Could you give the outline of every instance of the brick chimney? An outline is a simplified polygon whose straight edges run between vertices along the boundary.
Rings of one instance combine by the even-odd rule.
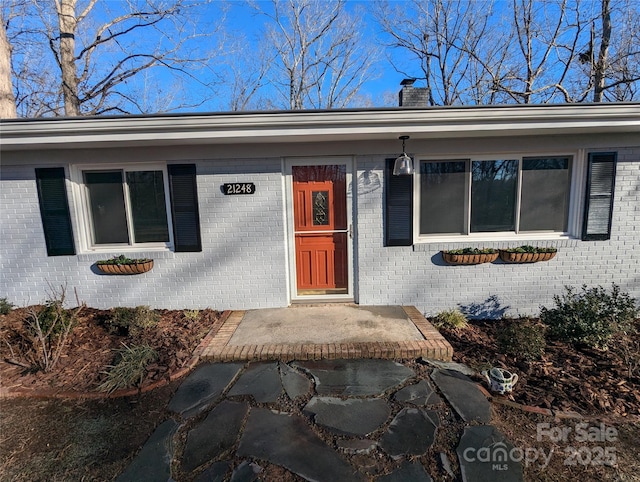
[[[413,85],[417,79],[409,78],[401,81],[402,88],[399,92],[399,107],[427,107],[428,103],[428,88],[424,87],[414,87]]]

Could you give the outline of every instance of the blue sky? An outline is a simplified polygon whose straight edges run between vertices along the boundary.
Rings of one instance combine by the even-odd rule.
[[[405,76],[395,70],[387,60],[384,51],[375,69],[374,77],[364,85],[363,90],[370,95],[376,106],[380,104],[385,93],[392,97],[392,101],[395,105],[397,93],[400,89],[400,83]],[[231,1],[227,19],[227,26],[230,32],[236,30],[243,33],[249,37],[256,36],[266,20],[256,13],[245,1]],[[346,6],[348,11],[360,7],[364,9],[366,22],[356,27],[363,30],[365,38],[377,44],[381,44],[379,28],[370,12],[373,6],[373,1],[361,0],[347,0]],[[260,0],[259,4],[267,9],[271,2]],[[395,56],[402,54],[399,52],[394,52]],[[402,0],[393,0],[397,2],[402,2]]]

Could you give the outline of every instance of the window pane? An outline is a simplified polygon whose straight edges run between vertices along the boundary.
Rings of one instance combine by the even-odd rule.
[[[518,167],[518,160],[495,160],[493,161],[472,161],[471,211],[471,232],[490,232],[515,231],[515,213]]]
[[[90,207],[93,227],[94,244],[129,243],[125,208],[122,175],[121,171],[114,171],[102,172],[84,172],[85,181],[89,194]]]
[[[329,212],[329,191],[312,191],[312,206],[313,214],[312,219],[313,225],[330,225]]]
[[[426,234],[465,233],[465,211],[466,207],[465,196],[465,169],[466,161],[448,161],[446,162],[421,162],[421,171],[420,234]]]
[[[134,237],[136,243],[153,242],[168,242],[169,238],[163,177],[162,171],[133,171],[126,173],[130,199]]]
[[[569,166],[570,160],[567,156],[560,158],[523,158],[523,166],[521,196],[520,231],[550,230],[562,232],[566,231],[568,215],[568,206],[570,183]]]

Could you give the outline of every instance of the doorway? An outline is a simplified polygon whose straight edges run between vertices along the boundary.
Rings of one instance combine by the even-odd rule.
[[[352,237],[352,228],[351,211],[347,198],[347,186],[351,179],[350,162],[330,160],[325,163],[308,163],[292,162],[288,167],[290,183],[290,251],[292,287],[291,292],[293,300],[301,300],[334,298],[341,299],[352,299],[352,271],[351,267]]]

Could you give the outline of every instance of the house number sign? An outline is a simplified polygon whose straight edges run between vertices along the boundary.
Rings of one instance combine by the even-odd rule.
[[[223,183],[223,191],[225,195],[232,195],[255,194],[255,183]]]

